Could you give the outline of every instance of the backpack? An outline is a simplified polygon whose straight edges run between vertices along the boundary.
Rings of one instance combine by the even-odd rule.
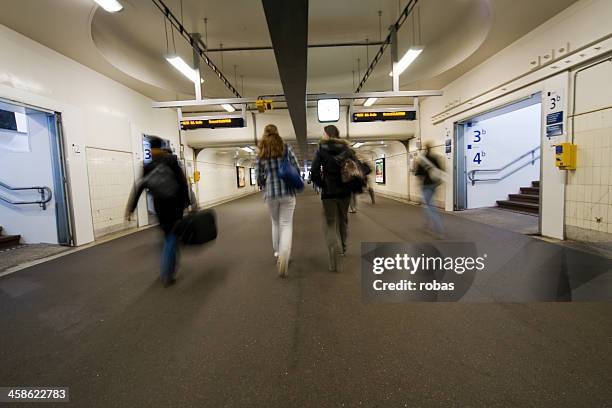
[[[443,183],[445,178],[445,174],[438,166],[438,165],[429,160],[425,155],[420,155],[417,159],[417,163],[418,167],[415,175],[419,176],[423,176],[428,175],[431,180],[436,184]]]
[[[341,183],[345,183],[351,192],[360,192],[365,183],[365,178],[362,165],[356,158],[347,155],[348,150],[335,157],[340,166]]]
[[[153,196],[154,198],[164,200],[175,198],[179,195],[180,187],[175,174],[168,164],[164,163],[159,163],[143,179],[145,186]]]

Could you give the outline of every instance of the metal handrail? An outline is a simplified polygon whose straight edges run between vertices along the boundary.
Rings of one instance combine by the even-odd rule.
[[[14,200],[0,195],[0,200],[1,200],[12,205],[17,205],[38,204],[45,211],[47,207],[47,203],[51,202],[52,196],[52,191],[49,187],[43,186],[21,187],[13,187],[4,183],[0,181],[0,186],[6,189],[11,191],[15,191],[36,190],[41,195],[39,200],[30,201]]]
[[[532,165],[535,164],[535,161],[540,159],[540,154],[536,157],[535,153],[541,148],[538,146],[523,154],[509,163],[504,166],[500,168],[494,169],[475,169],[468,172],[467,177],[474,186],[476,182],[489,181],[500,181],[508,177],[523,168],[530,164]],[[476,172],[499,172],[504,170],[509,167],[518,162],[531,154],[531,159],[522,165],[502,177],[498,178],[482,179],[478,179],[474,178]]]

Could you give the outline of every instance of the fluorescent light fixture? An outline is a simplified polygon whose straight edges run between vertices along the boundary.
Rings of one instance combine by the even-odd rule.
[[[221,106],[228,112],[234,112],[235,110],[235,108],[230,104],[222,104]]]
[[[120,11],[124,8],[123,7],[117,0],[93,0],[101,7],[108,12],[112,13]]]
[[[198,76],[196,71],[183,60],[180,56],[174,55],[169,55],[165,57],[167,61],[186,77],[194,83],[194,84],[198,82]]]
[[[340,115],[340,110],[339,99],[321,99],[317,101],[317,107],[318,121],[323,123],[326,122],[338,122]]]
[[[254,151],[251,147],[247,146],[245,147],[241,147],[240,149],[246,152],[250,153],[254,153]]]
[[[373,105],[377,100],[379,98],[373,97],[367,99],[366,100],[363,105],[364,106],[368,107]]]
[[[356,149],[359,148],[365,144],[362,142],[358,142],[356,143],[355,143],[352,147]]]
[[[404,71],[405,71],[407,67],[413,63],[423,50],[422,46],[418,47],[414,46],[407,51],[401,59],[397,62],[395,66],[395,70],[397,71],[397,75],[399,75]],[[389,72],[389,76],[393,76],[393,72]]]

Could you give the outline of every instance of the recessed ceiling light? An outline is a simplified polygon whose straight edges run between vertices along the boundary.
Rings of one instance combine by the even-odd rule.
[[[105,10],[112,13],[120,11],[124,8],[123,7],[119,1],[115,0],[94,0],[95,2]]]
[[[228,112],[234,112],[235,110],[235,108],[230,104],[222,104],[221,106]]]
[[[364,143],[362,142],[358,142],[356,143],[352,146],[352,147],[356,149],[364,145]]]

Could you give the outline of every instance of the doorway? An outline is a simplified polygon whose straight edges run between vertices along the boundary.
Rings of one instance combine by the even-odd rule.
[[[541,95],[538,93],[522,100],[470,118],[455,124],[456,150],[454,176],[454,210],[461,210],[496,207],[535,215],[539,214],[541,116]]]
[[[73,245],[69,198],[65,162],[65,156],[61,123],[61,114],[54,112],[0,100],[0,179],[0,222],[6,234],[20,235],[22,243],[45,243],[65,245]]]

